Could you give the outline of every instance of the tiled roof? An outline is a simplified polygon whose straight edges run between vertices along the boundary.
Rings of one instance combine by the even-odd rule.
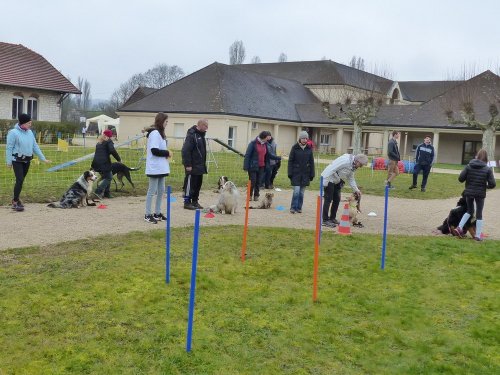
[[[132,112],[136,111],[143,112],[192,113],[216,114],[228,114],[300,122],[300,118],[295,107],[297,103],[305,104],[319,103],[318,99],[306,88],[299,82],[240,69],[239,67],[217,63],[214,63],[167,86],[134,103],[122,107],[118,111]]]
[[[329,60],[323,60],[319,61],[307,61],[276,63],[244,64],[236,65],[243,69],[282,78],[295,80],[305,85],[347,85],[355,87],[363,88],[370,91],[376,91],[386,94],[392,82],[391,80]]]
[[[41,55],[21,45],[0,42],[0,85],[38,89],[67,93],[82,94],[79,90],[65,77]]]
[[[459,84],[464,81],[398,81],[402,96],[404,100],[415,102],[425,102],[439,95],[453,87]]]
[[[158,90],[158,89],[154,88],[139,86],[132,94],[122,106],[123,107],[127,106],[149,95]]]

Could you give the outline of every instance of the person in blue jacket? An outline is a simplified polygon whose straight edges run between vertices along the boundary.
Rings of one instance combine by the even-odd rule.
[[[34,154],[42,161],[49,164],[51,160],[47,160],[37,144],[35,137],[31,129],[32,123],[30,115],[26,114],[20,114],[17,122],[13,129],[9,130],[7,137],[6,154],[6,163],[8,167],[13,169],[16,180],[14,188],[12,204],[12,209],[16,211],[24,211],[24,206],[19,198],[25,178],[29,170],[30,164]]]
[[[422,144],[418,145],[416,152],[415,165],[413,171],[413,184],[408,188],[411,190],[417,188],[417,180],[419,172],[422,171],[423,175],[421,187],[421,191],[425,193],[428,178],[432,165],[435,156],[435,152],[434,148],[431,143],[431,137],[428,135],[426,135]]]

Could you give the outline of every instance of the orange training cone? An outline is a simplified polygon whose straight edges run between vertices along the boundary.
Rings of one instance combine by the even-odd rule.
[[[344,209],[338,228],[338,234],[345,235],[351,235],[350,225],[349,216],[349,203],[345,203]]]

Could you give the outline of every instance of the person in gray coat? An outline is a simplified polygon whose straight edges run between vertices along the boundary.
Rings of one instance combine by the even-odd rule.
[[[452,230],[454,234],[460,237],[464,237],[463,228],[468,219],[474,215],[474,201],[476,205],[476,236],[474,239],[477,241],[482,241],[483,220],[482,215],[486,193],[486,189],[493,189],[497,185],[493,173],[492,168],[488,166],[488,157],[485,149],[482,149],[477,152],[476,158],[471,160],[467,166],[463,169],[458,178],[459,182],[465,182],[465,188],[464,193],[467,204],[467,212],[463,215],[458,227]]]

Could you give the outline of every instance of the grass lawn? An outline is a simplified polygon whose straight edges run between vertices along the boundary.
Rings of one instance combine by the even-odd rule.
[[[244,265],[240,260],[242,227],[201,227],[192,353],[185,353],[191,263],[192,227],[172,230],[172,280],[169,286],[164,283],[164,231],[103,237],[41,248],[14,249],[0,253],[0,373],[61,374],[65,373],[126,374],[365,374],[500,374],[499,271],[499,241],[486,241],[481,243],[445,237],[389,237],[385,271],[380,270],[380,237],[371,235],[341,237],[324,233],[321,246],[318,303],[312,303],[313,232],[308,230],[250,228],[248,240],[248,258]]]

